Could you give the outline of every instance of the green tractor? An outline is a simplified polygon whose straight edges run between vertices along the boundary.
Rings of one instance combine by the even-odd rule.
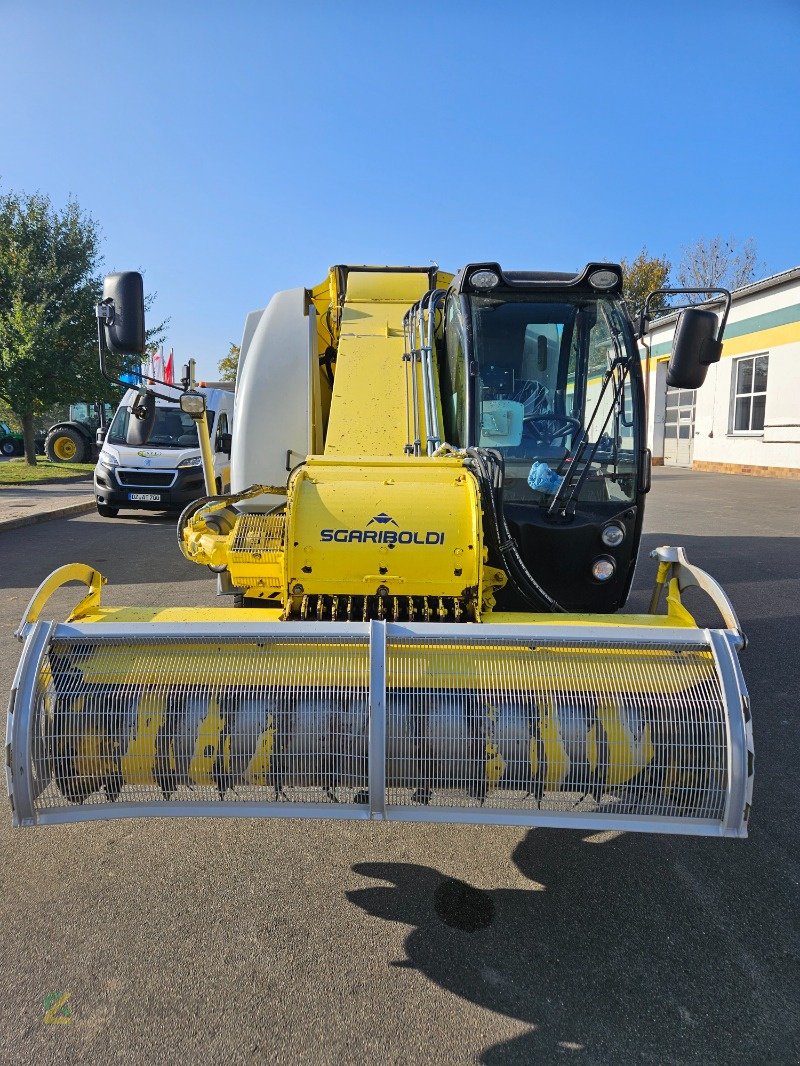
[[[54,462],[92,462],[96,457],[97,434],[99,430],[105,432],[114,412],[113,406],[109,404],[83,402],[70,405],[69,419],[52,425],[44,437],[36,441],[48,459]]]
[[[15,456],[23,454],[24,448],[23,437],[21,433],[15,431],[4,421],[0,420],[0,455],[7,457]]]

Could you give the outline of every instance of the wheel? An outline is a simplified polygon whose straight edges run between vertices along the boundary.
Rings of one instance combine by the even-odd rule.
[[[54,462],[83,462],[87,446],[85,440],[79,432],[68,427],[64,427],[53,431],[48,434],[45,444],[45,452],[48,459]]]
[[[109,506],[97,503],[97,513],[104,517],[113,518],[117,516],[119,512],[119,508]]]
[[[17,442],[10,438],[3,440],[0,444],[0,453],[5,456],[14,456],[17,452]]]

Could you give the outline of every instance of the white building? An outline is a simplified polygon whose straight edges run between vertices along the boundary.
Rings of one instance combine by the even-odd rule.
[[[700,470],[800,478],[800,266],[735,290],[724,336],[722,359],[710,367],[704,386],[696,391],[666,389],[666,375],[676,315],[663,319],[652,329],[650,357],[642,362],[648,398],[648,441],[655,465],[675,465]]]

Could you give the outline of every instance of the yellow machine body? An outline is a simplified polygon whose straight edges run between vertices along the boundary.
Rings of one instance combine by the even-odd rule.
[[[628,616],[496,612],[494,595],[507,582],[504,570],[488,562],[479,482],[460,454],[444,445],[420,455],[419,440],[434,436],[443,414],[436,379],[425,380],[425,359],[409,359],[408,307],[451,279],[434,268],[334,267],[324,282],[306,293],[310,351],[297,352],[312,368],[308,406],[312,452],[279,483],[201,502],[183,517],[179,535],[185,557],[217,571],[245,603],[235,608],[137,608],[101,606],[99,574],[79,564],[50,576],[32,600],[20,631],[26,642],[9,713],[8,776],[16,823],[32,824],[129,815],[202,814],[383,818],[626,829],[745,836],[752,784],[752,746],[748,706],[735,652],[741,642],[733,614],[725,631],[701,631],[681,602],[681,588],[694,582],[716,597],[718,586],[671,549],[662,549],[656,590],[667,589],[667,612]],[[74,579],[91,588],[65,625],[43,622],[40,614],[52,590]]]

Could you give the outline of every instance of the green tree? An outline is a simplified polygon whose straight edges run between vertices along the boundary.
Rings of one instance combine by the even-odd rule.
[[[220,375],[220,379],[224,381],[235,381],[236,377],[240,352],[240,346],[230,342],[229,353],[219,360],[218,365],[218,370]]]
[[[631,262],[624,258],[620,261],[623,273],[623,294],[633,321],[637,323],[648,293],[669,286],[670,262],[666,257],[650,256],[645,246]],[[665,306],[665,298],[659,298],[651,303],[651,310],[656,311]]]
[[[95,351],[96,326],[94,306],[99,290],[99,233],[97,223],[72,200],[61,210],[55,209],[46,195],[8,192],[0,197],[0,398],[15,413],[24,433],[26,461],[33,466],[36,461],[34,443],[34,417],[58,402],[67,403],[80,400],[113,399],[118,395],[100,378]]]

